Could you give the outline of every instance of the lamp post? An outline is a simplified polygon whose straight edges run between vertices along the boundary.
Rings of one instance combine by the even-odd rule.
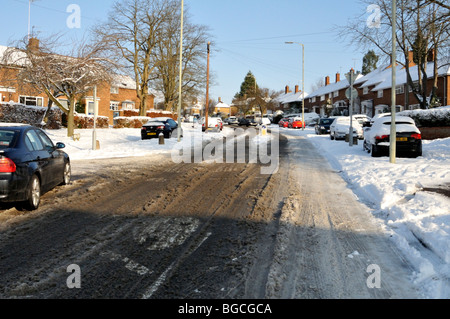
[[[183,43],[183,28],[184,20],[183,22],[184,16],[184,0],[181,0],[181,26],[180,31],[181,29],[180,36],[180,51],[179,56],[180,54],[179,61],[179,100],[177,114],[178,112],[178,127],[177,131],[178,135],[178,142],[182,141],[181,140],[181,117],[182,95],[182,65]]]
[[[304,101],[305,97],[304,84],[304,77],[305,66],[304,53],[305,53],[304,44],[296,42],[284,42],[287,44],[297,44],[302,46],[302,125],[303,123],[302,128],[303,132],[305,129],[305,116]]]
[[[396,161],[396,141],[397,135],[395,122],[396,118],[396,65],[397,67],[396,58],[396,19],[397,21],[396,14],[396,0],[393,0],[392,3],[392,80],[391,97],[392,101],[391,110],[391,120],[390,143],[390,163],[395,165]]]

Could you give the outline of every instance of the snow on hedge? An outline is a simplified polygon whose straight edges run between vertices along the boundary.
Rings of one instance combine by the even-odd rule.
[[[450,126],[450,106],[441,107],[425,110],[420,109],[407,111],[402,111],[397,114],[400,115],[408,116],[414,119],[418,127],[433,127]]]

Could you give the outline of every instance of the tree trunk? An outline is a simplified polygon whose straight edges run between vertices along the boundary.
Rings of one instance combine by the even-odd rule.
[[[69,100],[69,111],[67,115],[67,136],[69,137],[73,137],[74,133],[74,121],[75,103],[75,98],[71,97]]]

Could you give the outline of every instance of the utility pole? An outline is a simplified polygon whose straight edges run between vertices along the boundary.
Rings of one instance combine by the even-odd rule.
[[[290,41],[289,42],[285,42],[285,44],[297,44],[302,46],[302,123],[303,123],[302,128],[303,132],[305,129],[305,109],[304,105],[305,93],[304,89],[305,85],[305,48],[304,44]]]
[[[208,125],[209,107],[209,82],[210,62],[210,42],[208,42],[207,45],[207,75],[206,94],[206,100],[205,119],[205,131],[206,133],[208,129]]]
[[[179,65],[179,100],[177,114],[178,112],[178,125],[177,134],[178,142],[182,141],[181,140],[181,126],[182,128],[181,119],[182,95],[182,71],[183,39],[184,11],[184,0],[181,0],[181,26],[180,31],[181,29],[180,36],[180,54],[179,60],[180,58]]]
[[[97,150],[97,143],[96,128],[97,116],[98,112],[97,101],[97,87],[95,84],[93,91],[94,109],[94,122],[92,140],[92,150]]]
[[[355,75],[353,67],[350,72],[351,81],[350,92],[351,99],[350,100],[349,114],[350,120],[349,140],[349,145],[352,146],[353,146],[353,137],[354,139],[353,132],[353,113],[354,99],[355,97],[353,93],[354,85],[353,87],[355,80]]]
[[[397,135],[395,122],[396,120],[396,69],[397,65],[396,60],[396,20],[397,22],[396,13],[396,0],[393,0],[392,3],[392,80],[391,97],[392,101],[391,110],[391,120],[390,143],[390,163],[395,165],[396,161],[396,147]]]

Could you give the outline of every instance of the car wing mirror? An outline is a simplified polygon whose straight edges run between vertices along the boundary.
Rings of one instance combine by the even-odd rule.
[[[61,142],[57,142],[59,143],[56,143],[56,149],[62,149],[66,147],[67,146],[63,143]]]

